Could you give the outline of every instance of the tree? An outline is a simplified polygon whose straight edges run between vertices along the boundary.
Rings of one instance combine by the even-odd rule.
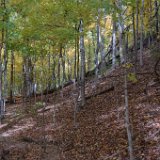
[[[113,20],[112,24],[113,22],[112,26],[113,24],[112,35],[112,49],[113,47],[112,52],[112,68],[115,69],[116,61],[116,23],[115,18],[114,16],[112,22]]]
[[[79,29],[80,35],[80,48],[81,64],[81,72],[80,77],[81,81],[80,82],[81,86],[80,84],[81,89],[80,94],[81,92],[81,107],[84,107],[85,103],[85,54],[84,41],[84,37],[83,33],[84,35],[83,26],[84,28],[83,23],[83,19],[80,19]]]
[[[142,3],[140,15],[141,24],[140,22],[141,27],[140,32],[140,64],[142,67],[143,63],[143,45],[144,35],[143,37],[144,33],[144,21],[143,23],[144,15],[144,0],[142,0]]]

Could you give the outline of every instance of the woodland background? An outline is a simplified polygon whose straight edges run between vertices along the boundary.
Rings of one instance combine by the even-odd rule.
[[[159,94],[160,66],[159,41],[160,41],[159,28],[159,14],[160,0],[66,0],[1,0],[0,15],[0,110],[2,147],[1,154],[1,159],[5,159],[8,155],[9,159],[13,159],[11,149],[5,146],[8,142],[4,137],[5,133],[17,125],[20,127],[31,125],[32,130],[28,129],[23,133],[15,132],[18,139],[15,138],[14,144],[20,143],[19,139],[26,143],[31,143],[27,153],[19,152],[26,157],[20,155],[20,159],[24,159],[28,156],[34,159],[34,154],[30,152],[31,148],[38,147],[33,145],[38,145],[41,147],[37,153],[43,153],[39,159],[46,156],[46,149],[49,155],[55,152],[47,150],[47,146],[54,141],[54,148],[57,152],[59,159],[65,159],[65,155],[68,159],[83,159],[82,152],[84,148],[84,159],[116,159],[140,159],[157,160],[160,156],[159,146],[155,149],[155,153],[143,145],[150,145],[144,137],[149,133],[153,137],[156,142],[150,144],[155,147],[159,144],[159,138],[154,137],[159,134],[159,105],[160,101]],[[111,131],[114,134],[113,142],[108,139],[97,139],[102,136],[101,131],[105,129],[104,123],[100,124],[102,119],[106,119],[109,124],[113,123],[104,137],[112,137]],[[82,133],[90,137],[90,131],[83,129],[93,123],[90,129],[93,129],[92,137],[94,140],[93,144],[84,140],[80,146],[76,149],[78,141],[83,139]],[[146,130],[147,120],[155,119],[157,127],[155,132],[152,127],[150,132]],[[51,128],[46,129],[50,123],[57,126],[52,126],[54,131],[58,130],[60,137],[56,137],[54,132],[50,135]],[[39,125],[37,117],[41,117],[40,121],[42,132],[36,132],[40,135],[32,135]],[[155,117],[146,117],[147,112],[154,113]],[[95,130],[100,131],[100,136],[96,135]],[[21,124],[21,125],[16,124],[18,119]],[[101,117],[96,123],[97,116]],[[87,145],[91,149],[87,152]],[[104,141],[109,141],[105,145]],[[107,156],[102,156],[106,152]],[[112,117],[108,119],[107,115]],[[151,111],[154,107],[155,111]]]

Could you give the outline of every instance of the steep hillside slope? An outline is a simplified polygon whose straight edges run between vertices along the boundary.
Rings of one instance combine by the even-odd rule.
[[[28,114],[24,114],[21,110],[23,109],[21,105],[15,106],[8,106],[7,116],[0,128],[0,156],[2,160],[39,160],[43,159],[48,160],[128,160],[128,148],[127,135],[125,126],[124,105],[124,67],[120,67],[115,70],[108,72],[106,76],[97,80],[97,88],[95,91],[95,84],[94,79],[88,80],[86,86],[86,97],[89,97],[86,105],[84,109],[76,114],[74,113],[75,107],[75,92],[74,85],[71,85],[63,89],[63,93],[59,94],[49,95],[51,104],[47,104],[43,109],[31,110]],[[133,136],[134,154],[137,160],[158,160],[160,156],[160,85],[154,73],[154,65],[156,61],[150,57],[149,50],[146,50],[145,55],[145,63],[143,67],[137,67],[137,81],[128,81],[129,105],[130,115],[132,132]],[[131,68],[127,71],[131,73],[135,70]],[[95,95],[95,93],[101,93]]]

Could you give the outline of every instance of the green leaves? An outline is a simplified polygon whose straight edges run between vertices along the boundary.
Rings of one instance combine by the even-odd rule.
[[[134,83],[138,82],[137,78],[135,73],[129,73],[127,76],[128,80]]]

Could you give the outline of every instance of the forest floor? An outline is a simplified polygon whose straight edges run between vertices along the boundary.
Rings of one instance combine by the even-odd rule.
[[[91,78],[87,80],[86,87],[86,96],[90,97],[86,102],[85,108],[76,114],[76,123],[74,114],[75,108],[75,92],[74,85],[67,86],[62,90],[49,95],[49,103],[43,108],[30,108],[26,114],[22,105],[23,104],[11,105],[7,106],[7,113],[2,125],[0,125],[0,159],[3,160],[81,160],[128,160],[128,147],[127,134],[125,126],[124,75],[124,68],[119,66],[116,70],[108,72],[107,75],[97,80],[97,89],[95,90],[94,79]],[[133,138],[134,154],[137,160],[160,160],[160,84],[156,79],[154,72],[154,68],[155,60],[150,57],[149,50],[146,49],[144,67],[137,67],[137,81],[129,81],[128,84],[129,104],[130,118]],[[99,93],[110,88],[112,89],[96,96],[92,96],[95,92]],[[135,69],[131,68],[127,70],[130,74]]]

